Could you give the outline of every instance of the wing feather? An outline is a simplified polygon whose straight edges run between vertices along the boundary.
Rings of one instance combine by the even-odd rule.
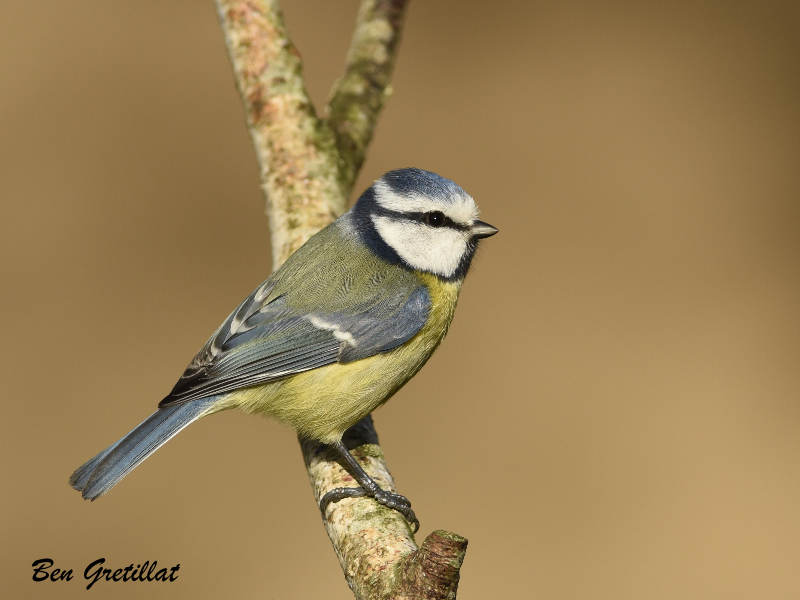
[[[383,272],[368,278],[359,270],[336,269],[311,279],[302,267],[292,271],[291,258],[286,265],[258,288],[228,317],[190,364],[171,392],[158,406],[169,406],[270,381],[337,362],[347,363],[391,350],[411,339],[424,325],[430,309],[428,288],[408,272]],[[323,244],[320,251],[330,251]],[[314,310],[305,309],[312,303]],[[391,265],[385,268],[400,269]]]

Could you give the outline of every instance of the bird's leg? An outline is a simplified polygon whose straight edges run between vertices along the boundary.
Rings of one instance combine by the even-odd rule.
[[[319,507],[324,517],[328,504],[347,498],[363,497],[365,496],[373,498],[379,503],[401,513],[408,522],[413,525],[415,534],[419,528],[419,522],[411,508],[411,502],[402,495],[384,490],[370,477],[348,450],[341,440],[330,444],[342,457],[350,468],[361,487],[357,488],[337,488],[326,493],[320,501]]]

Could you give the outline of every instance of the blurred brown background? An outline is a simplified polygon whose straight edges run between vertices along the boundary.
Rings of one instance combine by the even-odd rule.
[[[413,0],[390,101],[380,123],[357,190],[392,168],[417,165],[454,179],[472,194],[501,234],[487,241],[466,285],[451,334],[427,367],[375,417],[399,489],[413,500],[425,534],[442,527],[470,538],[459,598],[638,599],[795,599],[800,597],[800,14],[798,2],[475,2]],[[2,551],[0,573],[7,598],[351,598],[315,508],[294,433],[271,422],[231,412],[198,422],[175,438],[98,503],[83,502],[66,484],[71,471],[150,414],[213,329],[269,272],[267,227],[254,158],[212,1],[5,1],[0,20],[0,173],[2,273]],[[282,0],[288,26],[305,60],[308,87],[319,108],[342,68],[357,8],[355,0]],[[82,569],[101,556],[114,568],[148,560],[181,567],[176,583],[99,583],[87,593]],[[32,583],[31,562],[46,556],[76,573],[72,582]]]

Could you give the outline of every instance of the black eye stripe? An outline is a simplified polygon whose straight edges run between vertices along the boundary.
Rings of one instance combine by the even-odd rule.
[[[427,212],[405,213],[400,215],[400,218],[406,218],[427,224],[439,228],[445,227],[461,231],[469,230],[469,226],[458,224],[449,217],[440,211]],[[441,225],[434,225],[430,220],[430,215],[435,213],[441,214],[443,218],[443,221]]]
[[[404,212],[394,211],[381,207],[377,210],[373,210],[373,214],[376,214],[389,217],[395,220],[402,220],[411,221],[424,224],[431,226],[428,220],[430,213],[441,213],[441,211],[417,212]],[[466,231],[470,230],[470,226],[457,223],[443,213],[444,220],[442,224],[436,228],[448,228],[460,231]]]

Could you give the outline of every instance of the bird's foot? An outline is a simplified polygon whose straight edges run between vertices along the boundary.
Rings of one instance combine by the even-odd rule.
[[[374,499],[380,504],[397,511],[413,526],[413,532],[416,533],[419,528],[419,522],[411,508],[411,503],[407,498],[397,493],[386,491],[376,486],[377,488],[369,492],[362,487],[352,488],[337,488],[326,493],[320,501],[319,507],[324,517],[328,505],[346,498],[366,497],[370,497]]]

